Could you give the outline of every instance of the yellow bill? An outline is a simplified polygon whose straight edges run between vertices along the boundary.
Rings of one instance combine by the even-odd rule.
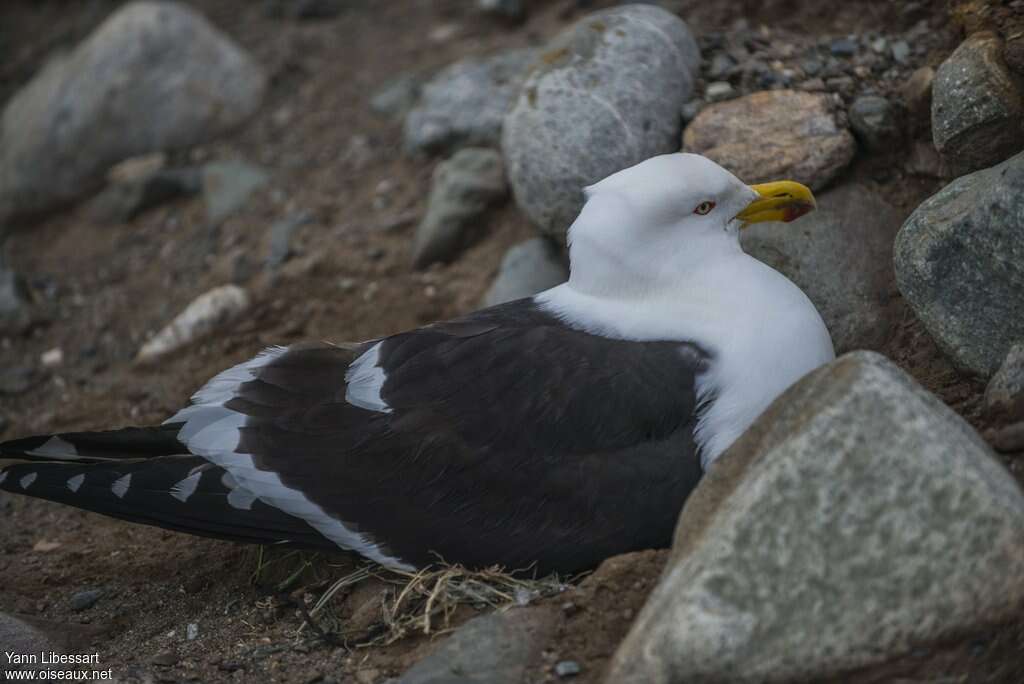
[[[790,222],[816,209],[816,202],[810,189],[804,185],[793,181],[784,180],[749,186],[760,196],[736,216],[746,224],[773,221]]]

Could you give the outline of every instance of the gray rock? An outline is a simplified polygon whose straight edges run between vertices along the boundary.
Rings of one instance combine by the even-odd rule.
[[[790,178],[818,190],[833,180],[852,160],[856,145],[850,132],[839,125],[829,97],[821,94],[784,90],[760,92],[706,107],[687,128],[684,137],[684,148],[688,151],[703,154],[727,168],[746,182],[752,183]]]
[[[482,12],[496,16],[505,19],[515,21],[520,21],[524,19],[526,15],[526,7],[525,0],[477,0],[477,6]]]
[[[90,202],[90,213],[95,221],[120,223],[129,221],[145,211],[177,198],[197,194],[201,188],[201,175],[197,168],[181,168],[161,169],[137,179],[111,184]]]
[[[250,298],[246,290],[236,285],[224,285],[210,290],[198,296],[177,316],[143,345],[137,355],[136,360],[141,363],[151,362],[177,350],[209,334],[234,321],[246,311],[250,304]]]
[[[201,175],[202,190],[207,220],[213,225],[219,224],[242,207],[256,190],[264,186],[269,180],[269,175],[264,169],[242,161],[229,160],[212,162],[203,166]]]
[[[370,104],[372,111],[396,120],[404,118],[415,106],[421,92],[424,75],[421,71],[411,71],[397,76],[386,83],[371,97]]]
[[[985,393],[985,408],[990,417],[996,418],[1003,422],[1024,421],[1024,342],[1012,346],[999,368],[987,386]]]
[[[709,83],[706,89],[706,96],[709,102],[718,102],[736,98],[737,92],[729,82],[723,81]]]
[[[898,320],[899,312],[894,303],[898,298],[892,267],[892,245],[902,219],[892,207],[863,185],[841,186],[818,197],[818,210],[791,224],[767,223],[752,225],[741,233],[741,242],[745,251],[784,274],[805,292],[820,312],[832,336],[838,353],[859,348],[881,348]]]
[[[419,103],[407,116],[404,127],[404,143],[407,152],[445,152],[460,146],[498,146],[504,117],[515,98],[537,53],[535,49],[517,49],[485,58],[465,58],[443,69],[423,87]]]
[[[655,6],[631,5],[590,14],[554,38],[542,54],[505,122],[502,146],[517,204],[542,232],[564,243],[566,231],[583,204],[583,188],[613,173],[655,155],[678,150],[681,125],[680,110],[691,97],[700,62],[699,50],[686,24],[676,16]]]
[[[528,297],[565,282],[568,278],[569,273],[565,258],[557,246],[546,238],[538,237],[526,241],[510,248],[503,258],[497,277],[486,294],[483,301],[484,306],[491,306],[521,298]]]
[[[267,259],[267,265],[272,268],[277,268],[290,258],[294,254],[293,239],[295,231],[300,227],[311,222],[314,216],[309,212],[300,212],[286,217],[274,222],[270,229],[270,244]]]
[[[77,612],[89,609],[95,605],[103,595],[103,591],[99,589],[89,589],[76,592],[70,597],[69,606],[72,610]]]
[[[900,135],[900,129],[898,117],[894,107],[885,97],[870,95],[864,95],[854,100],[849,111],[850,126],[859,139],[870,149],[875,150],[881,149],[897,140]]]
[[[684,103],[681,109],[682,120],[684,125],[689,124],[698,115],[705,105],[704,101],[698,99],[694,99]]]
[[[968,424],[884,357],[870,352],[854,352],[814,372],[784,393],[712,468],[684,506],[667,569],[614,658],[607,681],[615,684],[686,682],[776,682],[842,681],[844,673],[876,664],[1017,615],[1024,600],[1024,545],[1024,497],[1015,481]]]
[[[438,261],[450,261],[467,246],[472,236],[468,232],[487,210],[507,197],[508,189],[501,156],[494,150],[483,148],[465,148],[457,152],[452,158],[441,163],[435,169],[426,214],[417,228],[413,250],[413,264],[418,269]]]
[[[894,60],[901,65],[905,65],[908,63],[911,53],[911,48],[908,42],[904,40],[896,40],[891,47],[891,53]]]
[[[539,660],[542,650],[554,633],[552,616],[547,611],[529,608],[520,608],[477,617],[464,624],[425,658],[414,665],[399,678],[395,684],[520,684],[533,664]]]
[[[33,387],[39,381],[31,367],[6,365],[6,367],[0,369],[0,395],[13,396],[17,396],[23,394]]]
[[[1014,343],[1024,340],[1024,233],[1024,152],[996,166],[958,178],[920,205],[903,225],[895,241],[894,258],[897,283],[902,294],[939,346],[962,368],[987,378],[993,375]]]
[[[35,655],[37,659],[39,654],[45,652],[64,653],[64,644],[50,635],[34,620],[0,612],[0,642],[3,646],[5,653],[0,659],[0,676],[19,671],[41,670],[53,667],[40,663],[14,663],[7,657],[6,653],[22,655]]]
[[[21,334],[31,326],[32,316],[26,287],[22,278],[15,272],[5,266],[4,259],[0,255],[0,327],[4,334]],[[0,244],[0,251],[2,251],[2,244]]]
[[[858,52],[858,45],[856,41],[850,38],[840,38],[832,41],[829,46],[831,54],[838,57],[851,57]]]
[[[713,81],[719,81],[727,79],[736,65],[736,62],[728,55],[720,52],[713,57],[708,68],[708,77]]]
[[[557,663],[554,668],[555,674],[560,678],[567,678],[574,677],[581,672],[581,667],[576,661],[568,660],[564,660]]]
[[[932,126],[935,146],[956,176],[992,166],[1024,148],[1023,104],[1020,89],[1003,61],[1001,42],[995,34],[984,32],[969,36],[937,70],[932,92]]]
[[[75,200],[99,185],[107,168],[124,159],[158,150],[182,148],[213,139],[234,128],[256,111],[265,90],[266,76],[251,57],[184,3],[147,1],[129,3],[116,12],[66,57],[54,60],[6,105],[0,127],[0,217],[37,214]]]

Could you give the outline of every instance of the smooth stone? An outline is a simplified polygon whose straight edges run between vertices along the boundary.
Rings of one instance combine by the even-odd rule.
[[[705,95],[709,102],[718,102],[728,100],[733,98],[738,94],[734,88],[730,83],[723,81],[719,81],[708,84]]]
[[[182,168],[160,169],[137,179],[111,184],[91,201],[89,209],[93,219],[98,222],[125,223],[150,209],[180,197],[190,196],[198,193],[202,186],[200,173],[197,168]]]
[[[178,316],[143,345],[135,359],[140,363],[150,362],[179,349],[211,333],[236,320],[249,308],[250,297],[244,289],[235,285],[224,285],[205,292],[192,301]]]
[[[994,33],[984,32],[969,36],[937,70],[932,93],[932,127],[935,146],[956,176],[972,172],[1000,162],[1024,148],[1024,101],[1016,81],[1003,60],[1001,41]]]
[[[996,428],[992,428],[986,432],[986,439],[996,450],[1002,453],[1013,453],[1024,451],[1024,421],[1018,422]]]
[[[442,70],[423,86],[418,103],[407,115],[403,133],[405,150],[410,153],[437,153],[449,151],[462,146],[498,146],[500,139],[504,117],[518,94],[530,66],[537,56],[537,50],[529,48],[512,50],[483,58],[471,57],[460,60]]]
[[[374,112],[396,120],[404,118],[415,106],[421,93],[424,78],[424,74],[419,71],[412,71],[398,75],[384,84],[370,99],[370,107]]]
[[[705,155],[733,172],[745,182],[754,183],[788,178],[803,183],[817,191],[828,184],[852,161],[856,146],[851,132],[838,125],[828,95],[788,90],[758,92],[732,100],[707,106],[687,128],[684,137],[684,150]]]
[[[518,244],[510,248],[503,258],[498,275],[483,299],[483,306],[491,306],[514,300],[531,296],[563,283],[568,279],[569,272],[566,260],[558,246],[546,238],[537,237]]]
[[[507,20],[516,21],[522,21],[526,16],[527,12],[525,0],[477,0],[477,6],[481,12],[499,17]]]
[[[435,262],[446,262],[455,258],[469,243],[474,236],[473,229],[487,210],[504,200],[509,193],[501,156],[497,151],[486,148],[463,148],[450,159],[440,163],[435,169],[426,214],[417,227],[413,248],[413,263],[416,268],[423,268]]]
[[[858,46],[857,42],[849,38],[840,38],[832,41],[829,47],[831,54],[838,57],[851,57],[858,52]]]
[[[894,261],[898,288],[941,349],[962,369],[990,379],[1014,344],[1024,340],[1024,225],[1024,152],[996,166],[958,178],[920,205],[902,226],[894,245]]]
[[[798,285],[816,306],[829,330],[838,353],[860,348],[879,349],[885,344],[899,318],[900,310],[895,304],[899,297],[892,268],[892,243],[901,225],[901,216],[879,196],[862,184],[842,186],[818,196],[818,210],[790,224],[770,223],[753,224],[741,232],[741,244],[747,253],[774,268]]]
[[[698,47],[686,24],[678,17],[654,5],[632,5],[591,13],[555,37],[541,54],[505,122],[502,145],[516,202],[529,219],[546,235],[564,244],[566,231],[579,212],[584,201],[583,188],[647,158],[678,150],[682,105],[691,99],[701,62]]]
[[[269,268],[277,268],[286,262],[294,253],[293,240],[295,231],[302,226],[311,222],[314,218],[310,212],[305,211],[292,214],[276,221],[270,226],[270,244],[266,263]]]
[[[894,107],[885,97],[870,95],[866,95],[857,98],[852,104],[849,111],[850,125],[855,135],[871,150],[879,150],[891,144],[899,138],[901,132],[897,115]]]
[[[777,682],[844,681],[846,675],[1015,617],[1024,603],[1024,496],[1014,479],[964,420],[881,355],[862,351],[849,354],[807,376],[780,396],[743,436],[720,457],[685,504],[665,572],[614,658],[606,682],[617,684],[687,682]]]
[[[38,671],[50,669],[53,667],[42,663],[14,663],[7,657],[7,653],[21,655],[34,655],[38,658],[39,654],[52,652],[65,653],[65,641],[49,634],[43,621],[13,615],[0,611],[0,640],[4,653],[0,655],[0,675],[7,677],[9,673],[21,671]],[[9,675],[12,680],[15,675]]]
[[[213,225],[218,225],[244,206],[254,192],[268,183],[269,173],[261,168],[243,161],[229,160],[208,163],[202,168],[201,181],[207,221]]]
[[[241,48],[212,25],[203,16],[183,3],[146,1],[124,4],[69,54],[51,61],[32,81],[9,100],[0,122],[0,218],[41,214],[75,200],[99,186],[108,168],[125,159],[161,150],[180,149],[215,139],[238,126],[255,112],[262,101],[267,79],[261,67]]]
[[[29,303],[28,290],[21,276],[11,269],[5,266],[2,254],[0,254],[0,326],[2,330],[0,336],[23,333],[31,326],[32,320],[31,308]],[[0,253],[4,249],[0,239]]]
[[[89,609],[95,605],[103,595],[103,591],[99,589],[89,589],[76,592],[70,597],[69,606],[73,611],[78,612]]]
[[[1012,346],[993,377],[987,386],[984,399],[986,412],[990,417],[998,419],[1002,422],[1024,421],[1024,343],[1019,343]]]
[[[519,684],[523,682],[532,665],[539,661],[542,650],[554,634],[554,619],[548,611],[531,608],[514,608],[501,613],[494,613],[477,617],[465,623],[439,645],[435,650],[404,673],[394,684]]]

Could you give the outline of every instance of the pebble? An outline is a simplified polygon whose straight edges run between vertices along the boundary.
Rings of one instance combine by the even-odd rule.
[[[712,81],[719,81],[727,79],[737,63],[731,57],[726,54],[718,53],[712,59],[708,71],[708,75]]]
[[[576,661],[570,660],[564,660],[557,663],[554,667],[555,674],[560,678],[567,678],[574,677],[581,673],[581,667]]]
[[[837,57],[851,57],[856,54],[858,50],[858,46],[857,42],[849,38],[841,38],[831,41],[829,47],[830,53]]]
[[[900,129],[894,108],[886,98],[879,96],[865,95],[857,98],[852,104],[849,111],[849,119],[852,130],[869,149],[877,150],[895,142],[900,136]]]
[[[244,206],[255,191],[264,186],[270,179],[269,173],[261,167],[240,160],[228,160],[208,163],[202,168],[201,175],[202,194],[206,207],[206,219],[212,225],[218,225]]]
[[[0,395],[16,396],[23,394],[31,388],[36,383],[37,379],[32,368],[21,366],[9,366],[5,368],[0,368]]]
[[[246,290],[236,285],[230,284],[211,289],[194,299],[178,316],[143,345],[135,359],[140,362],[149,362],[179,349],[235,320],[249,307],[250,298]]]
[[[64,354],[62,349],[58,347],[48,350],[40,355],[40,364],[45,368],[54,368],[63,364],[64,358]]]
[[[718,102],[728,100],[734,98],[737,94],[734,88],[729,82],[723,81],[718,81],[709,84],[706,89],[706,97],[711,102]]]
[[[898,40],[893,43],[891,49],[892,56],[895,61],[900,64],[903,65],[907,64],[911,55],[911,48],[908,42],[904,40]]]
[[[984,395],[986,415],[1005,423],[1024,420],[1024,342],[1012,346],[987,387]]]
[[[699,99],[694,99],[687,102],[682,106],[681,111],[682,118],[684,125],[688,124],[697,116],[706,103]]]
[[[172,650],[164,650],[159,652],[151,658],[150,662],[155,665],[163,667],[169,667],[178,663],[180,659],[176,652]]]
[[[309,223],[313,220],[313,216],[308,210],[287,216],[274,222],[270,228],[270,245],[267,258],[267,265],[272,268],[276,268],[284,263],[294,254],[293,237],[296,230],[300,227]]]
[[[78,612],[91,608],[96,604],[103,595],[102,589],[89,589],[77,592],[70,597],[69,606],[73,611]]]
[[[192,641],[196,639],[199,635],[199,627],[197,623],[188,623],[186,629],[186,637],[188,641]]]

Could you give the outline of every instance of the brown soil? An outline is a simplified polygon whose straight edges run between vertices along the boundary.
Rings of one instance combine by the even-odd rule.
[[[16,396],[0,396],[0,412],[11,420],[4,436],[159,422],[175,410],[211,375],[267,346],[305,339],[360,340],[475,309],[506,248],[532,234],[531,229],[511,206],[491,214],[475,245],[454,264],[416,273],[409,268],[410,216],[421,216],[434,160],[406,158],[400,152],[400,125],[370,113],[367,99],[382,82],[408,69],[443,65],[460,56],[539,42],[578,16],[577,2],[536,2],[528,24],[512,27],[476,16],[455,0],[357,3],[330,21],[301,22],[267,18],[260,3],[246,0],[193,0],[207,16],[257,55],[273,74],[271,95],[261,114],[235,137],[189,153],[190,160],[241,157],[275,169],[272,185],[216,230],[208,228],[198,199],[158,208],[125,225],[94,225],[81,207],[20,231],[6,245],[11,264],[29,279],[40,316],[28,335],[0,338],[4,369],[32,368],[31,389]],[[344,554],[320,557],[283,593],[273,586],[297,559],[280,560],[282,571],[259,573],[256,548],[174,534],[27,498],[0,499],[0,610],[85,628],[74,632],[81,645],[91,643],[120,681],[375,682],[400,673],[432,646],[431,638],[413,636],[388,646],[357,648],[353,640],[328,643],[309,628],[299,633],[304,607],[355,562]],[[554,680],[553,663],[570,658],[583,666],[577,681],[596,682],[660,572],[666,553],[649,552],[611,559],[588,578],[544,602],[558,607],[559,627],[534,681]],[[72,46],[117,3],[69,2],[6,2],[0,13],[0,99],[12,93],[55,50]],[[145,369],[131,360],[142,342],[198,294],[231,280],[246,284],[256,297],[250,317],[233,329]],[[1018,682],[1024,680],[1023,630],[1020,623],[973,636],[946,649],[919,653],[898,675],[921,681]],[[817,2],[683,2],[696,29],[721,27],[742,5],[755,21],[816,35],[837,35],[900,21],[874,2],[849,2],[830,15]],[[979,428],[985,427],[980,407],[982,385],[955,372],[909,313],[884,351]],[[907,212],[937,185],[887,172],[892,158],[860,159],[849,175],[874,185]],[[298,230],[298,255],[274,275],[264,268],[271,222],[298,211],[310,211],[315,219]],[[331,608],[341,623],[374,627],[366,609],[386,587],[378,581],[342,595]],[[74,613],[68,604],[72,593],[89,588],[102,588],[104,595],[91,609]],[[59,346],[64,364],[43,370],[39,355]],[[438,42],[429,35],[441,26],[454,26],[453,36]],[[463,607],[453,617],[452,626],[475,612]],[[198,637],[187,639],[188,624],[198,625]]]

